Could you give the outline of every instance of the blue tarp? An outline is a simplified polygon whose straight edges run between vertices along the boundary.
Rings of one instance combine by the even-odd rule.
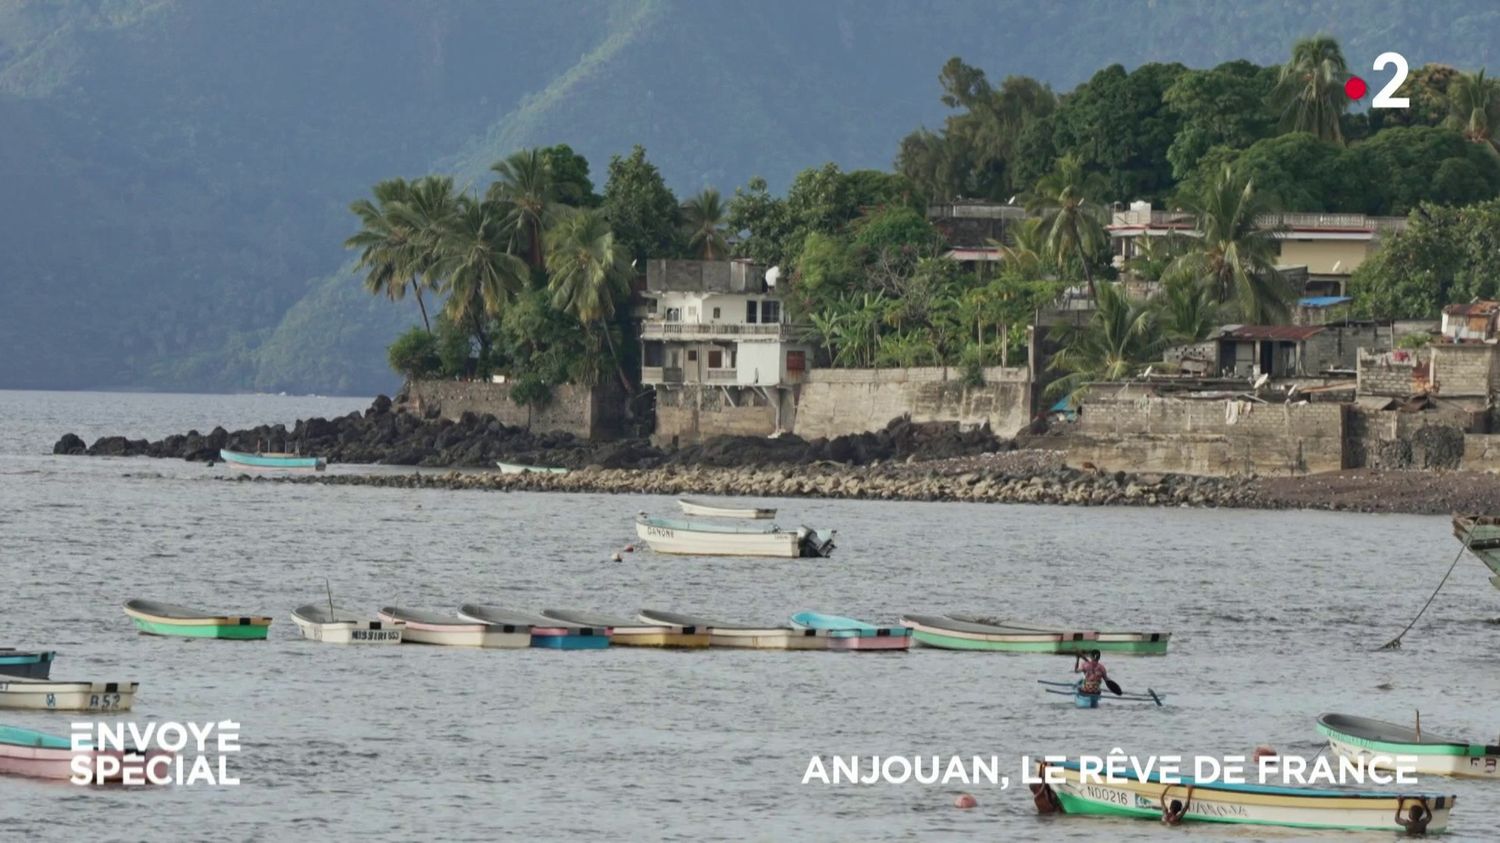
[[[1325,307],[1330,307],[1351,302],[1353,298],[1345,296],[1317,296],[1315,297],[1306,297],[1298,300],[1298,305],[1302,307],[1320,308]]]

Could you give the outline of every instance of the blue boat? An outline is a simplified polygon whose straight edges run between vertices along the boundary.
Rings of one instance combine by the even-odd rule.
[[[603,649],[609,647],[611,635],[610,628],[588,626],[528,612],[512,610],[500,607],[470,604],[464,604],[458,613],[463,618],[496,626],[511,627],[530,630],[532,647],[565,650]]]
[[[1125,693],[1119,695],[1098,693],[1093,694],[1085,693],[1081,690],[1082,680],[1058,681],[1038,680],[1039,684],[1046,686],[1045,691],[1052,694],[1072,696],[1076,708],[1091,709],[1098,708],[1101,700],[1107,699],[1113,702],[1150,702],[1162,707],[1165,695],[1148,688],[1145,694]]]
[[[12,648],[0,648],[0,675],[12,677],[32,679],[48,679],[53,661],[56,655],[55,651],[19,651]]]
[[[829,649],[858,651],[907,650],[911,644],[912,629],[905,626],[880,626],[844,616],[828,615],[810,611],[803,611],[791,616],[790,622],[793,627],[825,633],[829,639]]]
[[[221,448],[220,455],[222,461],[232,467],[256,471],[324,471],[327,464],[324,458],[284,453],[244,453]]]

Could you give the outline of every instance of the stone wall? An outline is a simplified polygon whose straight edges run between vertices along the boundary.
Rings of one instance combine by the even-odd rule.
[[[1397,397],[1403,398],[1428,389],[1428,376],[1429,366],[1421,352],[1407,350],[1372,352],[1361,351],[1358,358],[1357,371],[1358,394]]]
[[[1031,387],[1026,368],[985,368],[983,385],[965,386],[959,368],[929,367],[903,369],[817,369],[809,371],[797,402],[793,432],[805,439],[825,438],[882,429],[894,418],[909,415],[914,422],[956,422],[968,428],[988,424],[996,435],[1009,438],[1024,428],[1031,420]]]
[[[575,385],[554,386],[552,401],[540,408],[528,408],[510,400],[511,385],[480,381],[418,380],[407,384],[408,404],[425,411],[435,408],[443,417],[456,420],[466,412],[492,415],[504,424],[540,432],[560,431],[591,439],[609,438],[618,434],[618,424],[623,414],[623,406],[617,385],[612,382],[591,388]]]
[[[768,436],[777,430],[777,389],[766,390],[771,400],[755,390],[730,388],[688,386],[674,389],[657,388],[655,431],[651,439],[658,448],[694,444],[716,436]]]
[[[1068,463],[1076,468],[1086,462],[1107,471],[1166,472],[1216,476],[1243,474],[1284,475],[1337,471],[1344,467],[1345,405],[1330,403],[1292,404],[1258,404],[1220,400],[1188,400],[1150,396],[1120,397],[1091,395],[1086,398],[1078,420],[1064,435]]]
[[[1500,367],[1497,363],[1497,352],[1500,346],[1481,344],[1436,343],[1431,346],[1432,364],[1432,377],[1436,387],[1435,392],[1443,397],[1488,396],[1495,388]]]
[[[1483,471],[1493,473],[1500,473],[1500,434],[1466,434],[1464,438],[1464,448],[1460,468],[1467,471]]]

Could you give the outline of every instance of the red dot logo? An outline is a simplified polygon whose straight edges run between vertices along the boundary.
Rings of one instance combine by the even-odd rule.
[[[1344,86],[1344,90],[1349,99],[1358,100],[1365,96],[1368,90],[1367,85],[1362,79],[1356,76],[1351,76],[1346,82]]]

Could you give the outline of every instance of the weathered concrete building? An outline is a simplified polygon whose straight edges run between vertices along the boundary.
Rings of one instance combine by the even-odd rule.
[[[1394,335],[1390,326],[1366,321],[1326,325],[1228,325],[1218,337],[1218,373],[1227,376],[1250,378],[1265,374],[1273,378],[1308,377],[1334,371],[1352,373],[1356,371],[1359,350],[1384,350],[1393,347]]]

